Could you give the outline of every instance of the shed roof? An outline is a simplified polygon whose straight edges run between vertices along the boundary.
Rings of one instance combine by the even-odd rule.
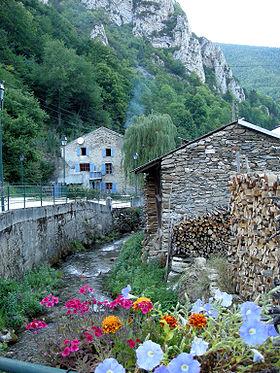
[[[159,164],[163,158],[181,149],[188,147],[189,145],[199,141],[216,133],[226,128],[231,125],[238,124],[242,126],[257,132],[276,138],[280,140],[280,134],[273,132],[259,126],[253,124],[244,120],[244,118],[241,118],[218,128],[187,143],[180,146],[180,147],[176,148],[171,151],[160,156],[140,166],[131,171],[132,172],[139,173],[143,173]]]

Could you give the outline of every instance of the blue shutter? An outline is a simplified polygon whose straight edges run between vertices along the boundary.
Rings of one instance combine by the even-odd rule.
[[[90,172],[93,172],[94,170],[94,164],[92,163],[90,163]]]
[[[101,183],[101,188],[102,192],[105,192],[105,183]]]
[[[92,188],[93,184],[93,182],[91,181],[89,181],[89,187]]]
[[[111,164],[112,170],[112,176],[114,173],[114,166],[115,165]]]
[[[104,175],[105,175],[105,164],[102,164],[101,167],[101,174]]]
[[[81,150],[80,152],[80,148],[77,148],[77,156],[80,156]]]
[[[105,157],[106,155],[106,150],[104,149],[102,149],[102,156]]]
[[[114,155],[114,151],[112,147],[111,149],[111,155],[113,158]]]
[[[112,191],[115,195],[116,191],[116,183],[112,183]]]
[[[75,164],[75,172],[79,172],[79,164]]]
[[[86,147],[86,156],[89,156],[89,149],[90,148]]]

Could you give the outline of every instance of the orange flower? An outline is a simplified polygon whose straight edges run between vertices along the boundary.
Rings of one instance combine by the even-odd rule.
[[[122,320],[121,320],[116,316],[109,316],[104,319],[102,324],[103,332],[108,334],[111,333],[116,333],[117,330],[122,326],[121,324]]]
[[[170,327],[175,328],[177,324],[178,321],[179,320],[174,317],[170,315],[166,315],[162,317],[161,320],[165,320]],[[160,325],[164,326],[164,323],[160,321]]]
[[[207,325],[207,320],[205,316],[199,313],[193,313],[189,318],[189,323],[195,328],[201,328]]]
[[[143,314],[150,312],[152,308],[153,308],[152,303],[150,299],[145,297],[140,297],[133,303],[133,307],[132,307],[134,311],[137,310],[141,310]]]

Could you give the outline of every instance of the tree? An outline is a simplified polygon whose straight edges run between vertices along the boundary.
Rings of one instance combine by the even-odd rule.
[[[34,183],[45,181],[50,177],[50,173],[43,172],[48,168],[51,173],[52,169],[44,158],[44,154],[38,150],[37,143],[42,136],[45,128],[44,122],[47,118],[46,113],[40,109],[39,104],[30,93],[21,91],[20,89],[8,88],[5,97],[5,102],[2,119],[3,133],[3,164],[5,180],[9,182],[18,182],[20,178],[19,157],[20,153],[24,155],[24,167],[23,172],[25,182]]]
[[[136,151],[138,155],[138,165],[143,164],[175,148],[175,141],[177,134],[176,128],[168,114],[151,114],[147,116],[142,115],[138,117],[134,117],[133,123],[125,132],[123,149],[124,157],[124,168],[127,176],[134,167],[134,162],[133,155]]]

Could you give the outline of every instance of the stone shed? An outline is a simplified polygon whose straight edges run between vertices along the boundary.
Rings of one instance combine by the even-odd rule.
[[[228,184],[229,180],[237,173],[264,172],[272,171],[279,172],[280,148],[280,136],[272,132],[241,119],[230,123],[185,144],[176,149],[153,160],[135,169],[136,173],[146,173],[144,189],[146,200],[146,225],[144,243],[151,256],[156,255],[158,250],[167,251],[170,240],[171,226],[188,217],[197,217],[219,206],[228,204],[230,194]]]

